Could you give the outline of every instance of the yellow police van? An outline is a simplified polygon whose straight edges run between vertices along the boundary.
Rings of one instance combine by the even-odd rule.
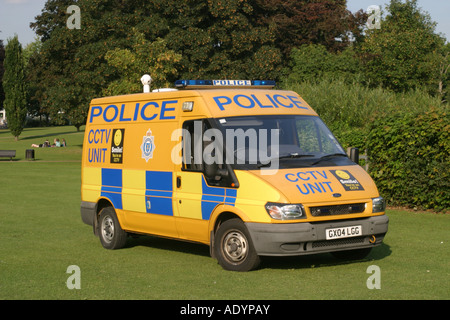
[[[81,214],[83,222],[91,226],[105,248],[116,249],[123,247],[129,235],[144,234],[202,243],[210,246],[211,255],[226,270],[247,271],[258,267],[261,256],[290,256],[329,252],[345,259],[365,257],[373,247],[381,244],[388,228],[388,218],[385,214],[385,203],[370,176],[356,163],[357,159],[349,158],[339,143],[317,114],[297,93],[273,89],[274,81],[226,80],[178,80],[173,89],[157,89],[150,92],[146,83],[143,93],[94,99],[91,103],[86,125],[82,159]]]

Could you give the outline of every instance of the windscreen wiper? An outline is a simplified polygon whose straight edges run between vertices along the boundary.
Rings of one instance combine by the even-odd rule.
[[[349,157],[344,153],[332,153],[334,154],[329,154],[321,157],[316,161],[310,165],[312,166],[320,162],[325,159],[330,158],[328,157],[340,156]]]
[[[304,154],[292,153],[290,154],[274,158],[271,158],[269,162],[267,163],[262,164],[258,165],[258,169],[259,168],[263,167],[268,166],[271,164],[272,160],[277,159],[277,160],[286,159],[300,158],[307,157],[312,157],[315,155],[309,154]]]

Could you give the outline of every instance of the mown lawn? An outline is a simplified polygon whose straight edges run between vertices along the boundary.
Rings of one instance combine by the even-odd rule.
[[[18,153],[15,161],[0,160],[1,193],[0,206],[0,299],[176,299],[291,300],[316,299],[450,299],[450,215],[429,213],[417,213],[399,210],[388,210],[390,225],[384,244],[374,249],[368,258],[355,262],[342,262],[327,254],[299,257],[264,259],[260,269],[246,273],[225,272],[209,255],[208,246],[151,237],[130,238],[127,248],[114,251],[104,250],[88,225],[83,224],[80,217],[80,184],[81,156],[83,132],[78,133],[73,127],[54,127],[50,128],[26,129],[17,143],[7,131],[0,130],[0,149],[15,149]],[[47,138],[65,138],[70,146],[66,148],[36,149],[36,161],[25,161],[25,151],[33,143],[43,141]],[[65,284],[70,275],[66,268],[76,264],[81,270],[81,289],[69,290]],[[366,282],[370,275],[366,269],[372,265],[379,266],[381,289],[367,289]]]
[[[82,127],[79,133],[73,126],[62,126],[64,127],[33,128],[28,128],[23,131],[18,141],[16,141],[9,131],[0,129],[0,150],[16,150],[16,154],[15,161],[19,161],[26,160],[26,149],[33,149],[35,152],[35,160],[46,161],[81,161],[81,156],[84,131],[84,127]],[[67,148],[34,148],[30,146],[33,144],[42,144],[47,138],[52,145],[55,138],[65,139],[67,143]],[[0,158],[0,162],[4,159]]]

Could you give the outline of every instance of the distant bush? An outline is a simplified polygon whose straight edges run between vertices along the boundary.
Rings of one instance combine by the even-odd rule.
[[[450,209],[450,114],[442,110],[434,110],[426,112],[419,112],[389,115],[377,118],[370,126],[367,144],[370,160],[370,173],[377,185],[381,194],[388,199],[389,204],[420,207],[428,209],[443,210]]]
[[[346,80],[340,79],[333,79],[325,77],[315,81],[296,82],[288,79],[282,84],[283,88],[297,92],[320,116],[337,137],[345,148],[349,146],[365,149],[367,136],[369,131],[369,125],[377,118],[395,114],[408,114],[422,112],[431,108],[443,109],[440,99],[432,96],[421,90],[412,90],[406,93],[396,93],[380,88],[369,88],[356,81],[350,83]]]
[[[328,51],[324,45],[311,44],[309,45],[303,45],[298,48],[293,48],[291,53],[290,68],[286,70],[287,78],[290,82],[302,82],[306,81],[313,83],[320,81],[323,78],[339,78],[351,83],[356,78],[362,78],[360,61],[356,57],[353,47],[349,47],[341,52],[335,54]]]

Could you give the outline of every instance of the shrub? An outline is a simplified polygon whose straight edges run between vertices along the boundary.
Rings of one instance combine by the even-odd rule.
[[[381,88],[369,88],[354,80],[351,84],[343,79],[334,79],[326,77],[313,81],[296,82],[288,79],[282,84],[283,88],[297,92],[314,109],[333,132],[344,147],[357,147],[362,150],[366,148],[366,139],[370,129],[370,124],[378,117],[382,117],[394,114],[406,114],[422,112],[430,108],[443,109],[440,99],[429,95],[424,91],[418,89],[403,93],[397,93]]]
[[[304,82],[302,81],[314,82],[319,81],[323,78],[338,78],[343,79],[350,83],[356,78],[362,77],[360,65],[353,48],[351,46],[338,53],[330,53],[325,46],[317,44],[311,44],[309,45],[303,45],[298,48],[293,48],[290,57],[290,68],[286,72],[288,80],[292,82]]]
[[[420,112],[397,114],[379,117],[371,124],[367,141],[368,150],[370,159],[370,173],[377,185],[381,194],[393,205],[402,205],[418,207],[427,209],[444,210],[450,208],[450,115],[444,110],[434,110],[426,112]]]

